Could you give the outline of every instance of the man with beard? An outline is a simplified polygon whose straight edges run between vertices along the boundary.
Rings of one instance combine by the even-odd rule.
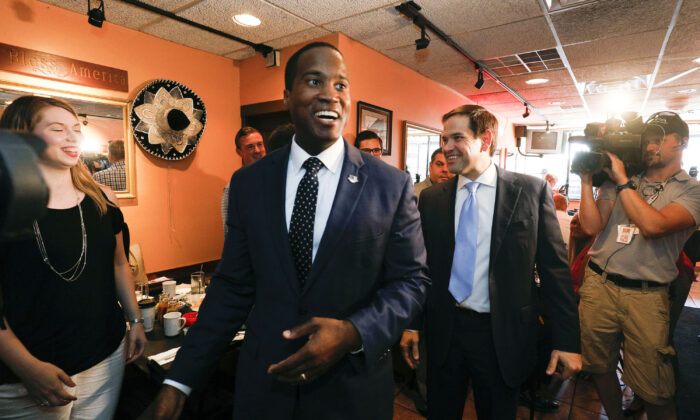
[[[427,342],[428,419],[461,419],[469,387],[473,387],[476,412],[479,419],[515,419],[520,386],[534,369],[537,355],[538,295],[542,297],[552,323],[552,350],[547,373],[567,378],[580,370],[581,360],[577,312],[564,244],[556,219],[551,190],[542,179],[501,170],[492,161],[498,127],[497,118],[482,107],[466,104],[443,115],[442,147],[450,172],[459,175],[422,192],[419,206],[432,282],[426,305],[424,329]],[[417,332],[408,330],[402,335],[401,346],[405,358],[412,367],[422,362]],[[533,273],[536,263],[541,285],[538,292]],[[421,322],[417,319],[412,327],[419,330]]]
[[[176,419],[191,388],[201,388],[223,351],[245,320],[247,329],[237,365],[234,408],[234,419],[391,419],[393,408],[393,381],[391,357],[387,350],[422,308],[427,281],[423,240],[410,176],[376,159],[369,159],[341,137],[351,111],[350,82],[342,54],[329,43],[311,43],[290,56],[285,72],[284,101],[297,131],[292,142],[251,166],[239,170],[231,179],[231,194],[248,197],[229,207],[229,229],[219,267],[209,287],[196,323],[191,327],[153,407],[157,418]]]
[[[597,199],[593,198],[591,174],[583,174],[580,213],[581,226],[586,233],[597,237],[589,253],[590,257],[583,284],[579,291],[581,298],[580,313],[582,336],[583,369],[590,372],[609,418],[622,420],[621,391],[615,369],[619,358],[620,343],[624,340],[624,366],[622,379],[643,401],[649,419],[675,419],[673,399],[675,390],[672,363],[675,351],[669,344],[669,285],[679,274],[675,263],[686,241],[700,223],[700,185],[681,169],[682,152],[687,146],[689,136],[688,125],[674,112],[660,112],[651,116],[642,135],[645,171],[629,178],[620,159],[610,153],[611,169],[604,169],[610,179],[601,186]]]

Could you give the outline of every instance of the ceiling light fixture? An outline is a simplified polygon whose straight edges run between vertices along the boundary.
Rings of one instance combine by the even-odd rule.
[[[685,94],[693,93],[697,91],[695,90],[697,89],[691,88],[687,89],[684,89],[676,91],[676,93]]]
[[[526,118],[530,116],[530,111],[527,103],[526,102],[524,103],[525,107],[525,111],[522,115],[523,118]]]
[[[7,105],[10,105],[12,102],[12,100],[6,100],[3,102]]]
[[[415,41],[416,46],[416,50],[420,50],[424,49],[428,47],[430,43],[430,37],[426,35],[426,30],[425,26],[421,26],[421,38],[416,40]]]
[[[87,14],[88,16],[88,23],[96,27],[101,28],[105,19],[104,8],[104,4],[103,0],[100,0],[100,5],[95,8],[91,8],[90,0],[88,0],[88,10]]]
[[[564,101],[551,101],[553,102],[549,102],[548,105],[557,106],[562,105],[567,103]]]
[[[550,80],[543,78],[535,78],[533,79],[527,80],[525,83],[530,85],[547,83]]]
[[[261,25],[261,20],[253,15],[247,14],[237,14],[232,17],[233,21],[238,24],[242,26],[249,27],[255,27]]]
[[[697,64],[700,64],[700,57],[697,58],[693,60],[692,61]]]
[[[483,71],[480,66],[477,66],[478,72],[478,76],[477,81],[474,86],[475,86],[476,89],[480,89],[482,88],[484,84],[484,80]]]

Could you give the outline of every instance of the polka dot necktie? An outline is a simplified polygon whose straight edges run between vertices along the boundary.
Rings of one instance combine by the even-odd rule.
[[[316,207],[318,192],[318,171],[323,167],[323,163],[316,157],[311,157],[304,162],[302,166],[306,171],[298,186],[297,190],[290,224],[289,235],[290,244],[296,268],[298,278],[302,286],[305,282],[311,267],[312,261],[314,227]]]
[[[477,233],[478,235],[478,208],[476,198],[476,191],[479,185],[478,181],[465,184],[469,194],[461,210],[455,242],[455,247],[449,285],[448,289],[459,304],[471,295],[474,279],[474,271],[476,263]]]

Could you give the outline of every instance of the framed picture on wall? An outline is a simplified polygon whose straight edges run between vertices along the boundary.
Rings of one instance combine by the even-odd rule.
[[[392,131],[392,119],[393,111],[360,101],[357,106],[357,134],[365,130],[373,130],[382,140],[382,155],[391,155]]]

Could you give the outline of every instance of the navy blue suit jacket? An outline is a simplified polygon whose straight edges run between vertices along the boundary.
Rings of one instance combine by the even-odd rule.
[[[489,276],[489,289],[493,340],[500,369],[499,373],[510,387],[518,387],[535,368],[538,319],[538,295],[533,276],[535,264],[541,281],[540,294],[552,326],[552,342],[554,349],[570,352],[580,353],[580,338],[578,314],[565,247],[557,220],[551,191],[542,179],[498,169],[498,177],[490,249]],[[458,176],[422,191],[419,205],[433,285],[428,295],[424,320],[428,359],[428,386],[431,387],[430,370],[440,368],[446,359],[454,323],[456,302],[448,289],[455,245],[455,205]],[[412,326],[417,329],[421,325],[420,318]]]
[[[247,328],[238,363],[234,407],[235,418],[252,419],[332,418],[337,419],[391,419],[393,407],[393,382],[391,360],[387,352],[414,316],[422,310],[427,283],[424,244],[412,183],[408,175],[355,148],[346,142],[343,166],[331,212],[307,281],[302,288],[297,278],[288,239],[285,217],[285,185],[290,146],[284,147],[250,166],[237,171],[231,179],[228,231],[221,261],[199,312],[199,318],[190,330],[169,374],[169,378],[196,388],[202,386],[225,348],[245,320]],[[350,320],[361,335],[364,351],[356,355],[347,355],[313,383],[300,387],[280,382],[265,372],[269,366],[286,358],[303,346],[307,338],[291,341],[282,338],[283,331],[306,321],[312,317],[326,317]]]

